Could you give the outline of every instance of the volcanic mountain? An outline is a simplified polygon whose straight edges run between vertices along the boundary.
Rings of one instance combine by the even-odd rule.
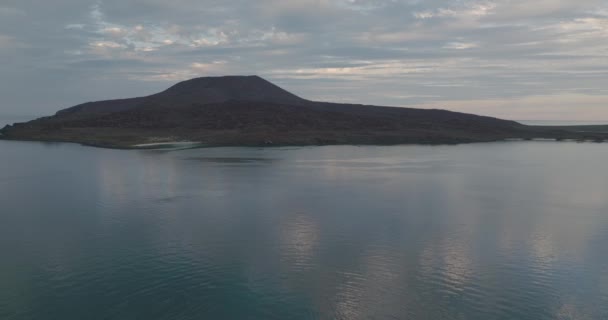
[[[423,143],[427,144],[493,141],[515,138],[531,139],[536,138],[604,140],[608,135],[600,132],[582,132],[565,128],[554,128],[526,126],[513,121],[435,109],[419,109],[316,102],[301,98],[257,76],[226,76],[197,78],[181,82],[162,92],[144,97],[93,102],[89,102],[59,111],[53,116],[40,118],[29,122],[10,125],[0,130],[1,139],[72,142],[105,147],[128,148],[143,144],[182,141],[195,141],[208,146],[239,145],[308,145],[331,144],[392,144]]]

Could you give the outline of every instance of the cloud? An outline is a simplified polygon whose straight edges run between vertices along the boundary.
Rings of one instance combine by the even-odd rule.
[[[478,46],[478,44],[470,42],[469,43],[463,42],[449,42],[444,45],[443,48],[447,49],[462,50],[470,49],[479,47]]]
[[[594,95],[571,93],[557,93],[553,95],[544,95],[516,97],[504,99],[464,100],[449,100],[435,101],[431,103],[420,104],[416,107],[427,108],[441,106],[445,108],[451,108],[464,111],[475,112],[482,110],[484,114],[510,119],[523,120],[561,120],[565,119],[582,121],[604,119],[605,117],[608,99],[608,94],[600,95]]]
[[[12,1],[0,7],[0,56],[13,62],[1,67],[0,77],[8,84],[0,88],[0,94],[12,108],[45,114],[81,101],[146,94],[191,77],[226,74],[259,74],[307,98],[402,106],[447,107],[456,110],[516,118],[532,116],[523,105],[527,103],[534,113],[548,118],[565,117],[598,117],[608,119],[608,109],[602,111],[602,103],[607,106],[608,64],[605,58],[608,48],[608,4],[598,0],[541,0],[537,1],[511,0],[418,1],[414,0],[259,0],[175,0],[170,3],[163,0],[59,0],[51,2]],[[569,109],[548,98],[568,94]],[[36,94],[26,93],[23,88],[38,88]]]
[[[6,48],[11,46],[14,40],[12,37],[4,35],[0,35],[0,48]]]
[[[477,3],[473,2],[458,6],[446,8],[441,7],[437,9],[419,12],[414,12],[414,16],[418,19],[447,18],[445,17],[461,19],[475,19],[494,14],[497,7],[497,4],[490,2],[481,2]]]
[[[26,15],[26,12],[18,8],[10,7],[1,7],[0,5],[0,17],[21,17]]]

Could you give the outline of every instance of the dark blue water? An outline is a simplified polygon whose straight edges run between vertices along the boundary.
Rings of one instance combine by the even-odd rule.
[[[172,151],[124,151],[90,148],[76,145],[0,141],[0,319],[484,319],[608,319],[608,144],[549,142],[512,142],[449,146],[257,148],[225,148]]]

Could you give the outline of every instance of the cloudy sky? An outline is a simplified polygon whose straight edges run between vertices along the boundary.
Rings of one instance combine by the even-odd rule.
[[[257,74],[303,97],[318,100],[449,109],[515,119],[555,119],[608,120],[608,2],[604,0],[504,0],[485,1],[413,0],[258,0],[1,0],[0,8],[0,113],[15,115],[44,115],[81,102],[144,95],[159,91],[178,81],[200,76],[236,74]]]

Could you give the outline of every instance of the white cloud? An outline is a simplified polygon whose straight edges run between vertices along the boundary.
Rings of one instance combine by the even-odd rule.
[[[99,48],[113,48],[111,49],[123,48],[126,46],[116,42],[108,41],[97,41],[90,44],[92,47]]]
[[[397,60],[386,60],[388,61],[359,63],[363,65],[343,67],[311,68],[303,68],[272,70],[272,74],[283,78],[304,79],[315,79],[334,78],[348,80],[362,80],[378,78],[391,78],[397,76],[428,73],[433,72],[444,66],[438,63],[431,63],[422,61],[414,62],[404,62]]]
[[[477,43],[467,42],[448,42],[442,47],[446,49],[463,50],[469,49],[476,48],[479,46]]]
[[[101,30],[101,33],[106,34],[113,37],[118,37],[125,36],[127,33],[127,31],[119,27],[108,27]]]
[[[440,8],[433,10],[414,12],[413,15],[418,19],[422,19],[443,18],[447,17],[463,19],[473,19],[483,17],[494,13],[497,6],[497,4],[490,2],[482,2],[480,3],[466,3],[462,6],[446,8]]]
[[[227,44],[231,42],[229,35],[225,32],[215,28],[206,31],[205,33],[198,36],[191,41],[191,45],[195,47],[203,47],[216,46],[224,44]]]

